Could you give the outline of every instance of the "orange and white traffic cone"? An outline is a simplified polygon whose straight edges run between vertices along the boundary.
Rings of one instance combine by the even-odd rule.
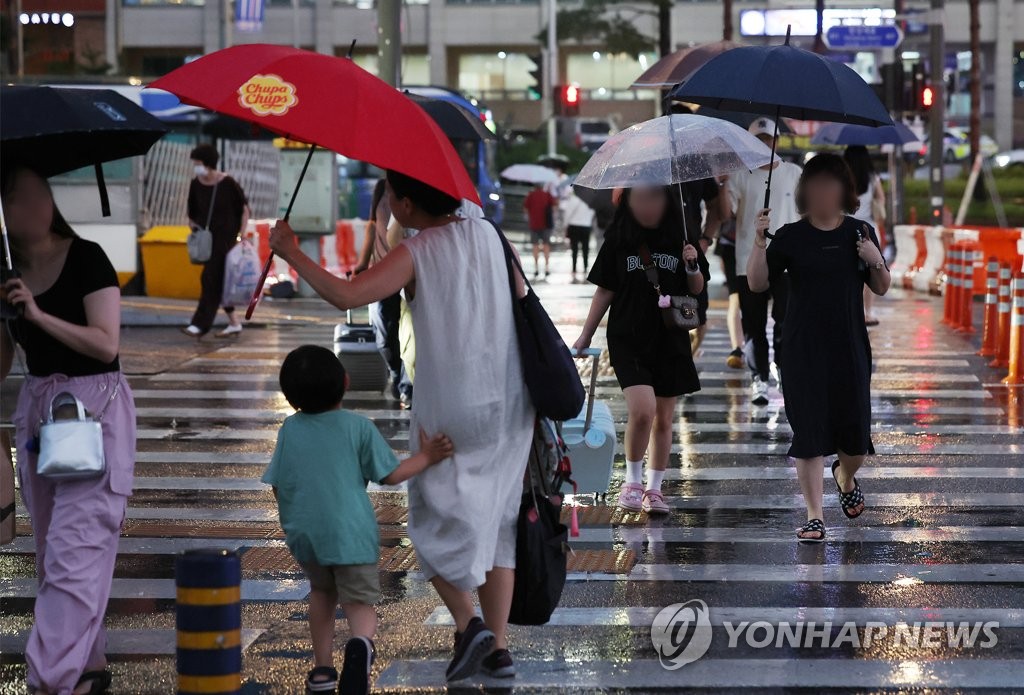
[[[967,241],[964,246],[961,269],[961,292],[959,300],[959,310],[957,314],[958,320],[956,324],[956,330],[966,333],[974,333],[973,320],[974,278],[974,263],[980,253],[980,246],[977,242]]]
[[[999,263],[997,258],[989,257],[986,268],[986,286],[984,310],[982,342],[981,348],[978,352],[978,356],[994,357],[997,351],[998,329],[998,301]]]
[[[1000,368],[1007,368],[1009,359],[1010,319],[1012,292],[1012,273],[1009,264],[1001,263],[999,273],[999,285],[997,309],[997,323],[998,331],[995,358],[989,363],[989,367]]]
[[[1018,273],[1013,282],[1013,299],[1010,320],[1009,351],[1009,358],[1008,362],[1009,372],[1007,377],[1003,379],[1003,383],[1013,385],[1024,383],[1024,274]]]
[[[960,280],[960,269],[962,253],[962,242],[954,242],[949,245],[947,253],[945,273],[946,279],[944,290],[944,309],[942,323],[948,326],[956,326],[955,315],[958,304]]]

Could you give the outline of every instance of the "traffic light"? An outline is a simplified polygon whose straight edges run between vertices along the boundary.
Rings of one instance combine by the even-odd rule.
[[[922,87],[920,94],[920,108],[922,111],[926,111],[930,110],[934,103],[935,94],[933,88],[927,84]]]
[[[904,111],[906,102],[905,89],[905,77],[902,64],[890,63],[881,66],[880,71],[881,80],[880,95],[889,112],[898,113]]]
[[[539,100],[544,92],[545,87],[543,54],[533,54],[527,56],[535,65],[534,69],[530,70],[529,73],[535,84],[527,88],[528,94],[530,100]]]
[[[578,116],[580,111],[581,93],[578,85],[574,84],[569,84],[559,88],[557,94],[561,108],[560,109],[561,115],[567,117]]]

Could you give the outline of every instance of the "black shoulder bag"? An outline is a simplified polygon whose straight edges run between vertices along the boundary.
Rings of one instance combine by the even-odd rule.
[[[585,402],[585,392],[571,353],[532,288],[508,241],[499,227],[491,222],[500,238],[505,254],[516,329],[526,385],[535,408],[540,416],[556,421],[567,421],[579,415]],[[527,288],[527,295],[521,299],[517,297],[515,277],[516,271],[522,276]]]
[[[645,242],[639,248],[639,254],[644,265],[643,268],[648,280],[657,292],[662,319],[664,324],[670,331],[679,332],[687,332],[699,327],[698,299],[688,295],[682,295],[668,296],[667,306],[662,306],[662,295],[657,267],[653,260],[648,246]]]

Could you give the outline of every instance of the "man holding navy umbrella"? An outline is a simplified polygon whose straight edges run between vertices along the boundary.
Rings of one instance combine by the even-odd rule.
[[[751,402],[756,405],[767,405],[769,381],[772,375],[781,389],[781,379],[776,366],[781,362],[782,347],[782,328],[785,317],[788,278],[784,276],[772,284],[769,293],[754,293],[748,286],[745,269],[754,243],[757,217],[764,203],[764,193],[770,171],[772,176],[770,206],[773,224],[779,226],[800,220],[795,201],[795,191],[801,173],[800,166],[777,159],[774,163],[752,171],[740,171],[729,176],[727,185],[736,217],[736,269],[741,275],[737,278],[742,316],[747,333],[747,340],[744,351],[747,364],[752,373]],[[768,146],[772,146],[776,125],[771,119],[763,117],[754,120],[748,130]],[[769,346],[766,333],[769,307],[771,301],[771,315],[775,323],[773,332],[774,366],[769,359]]]

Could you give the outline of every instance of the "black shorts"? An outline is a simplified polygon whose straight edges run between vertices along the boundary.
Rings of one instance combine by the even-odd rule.
[[[656,354],[643,356],[617,350],[610,346],[611,362],[621,389],[643,385],[652,387],[656,397],[663,398],[677,397],[700,390],[698,375],[691,356],[687,354]]]
[[[552,229],[550,228],[540,230],[531,230],[531,239],[533,244],[542,244],[551,245]]]
[[[723,264],[723,268],[726,279],[726,284],[729,294],[735,294],[740,292],[740,287],[737,274],[736,261],[736,249],[734,245],[718,243],[716,253],[722,258]]]

